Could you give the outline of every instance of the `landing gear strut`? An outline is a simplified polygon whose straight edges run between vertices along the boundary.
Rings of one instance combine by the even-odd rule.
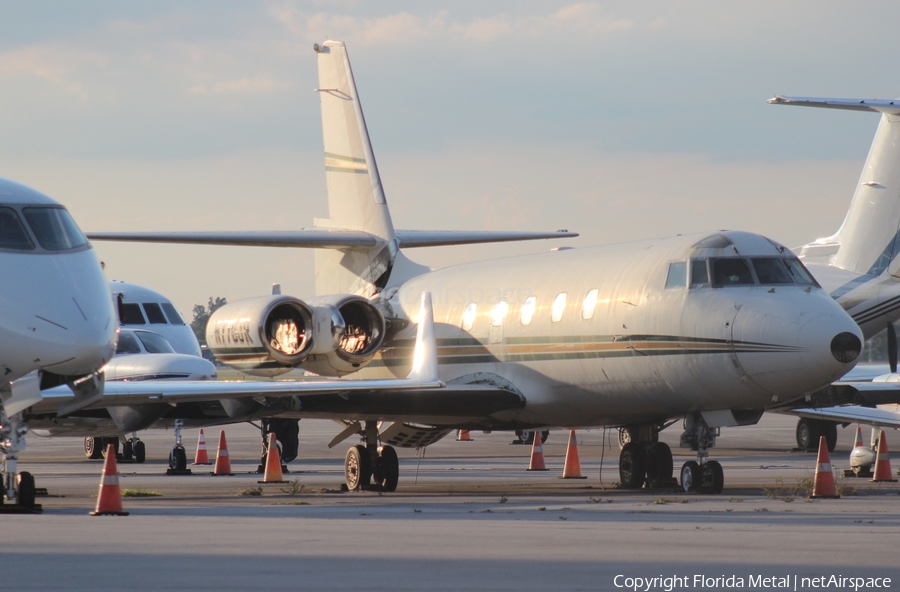
[[[268,434],[274,432],[284,473],[288,471],[286,464],[297,458],[299,450],[299,419],[268,418],[262,420],[260,428],[262,440],[261,460],[257,472],[263,473],[267,462],[268,446]]]
[[[356,445],[350,448],[345,457],[345,480],[347,488],[351,491],[366,489],[374,489],[387,492],[395,492],[399,478],[399,460],[395,449],[390,446],[378,446],[378,427],[376,422],[366,420],[363,435],[365,444]]]
[[[15,414],[11,417],[7,416],[1,401],[0,403],[0,452],[4,457],[0,474],[0,485],[3,489],[0,493],[0,506],[12,511],[35,512],[41,512],[41,506],[35,503],[36,490],[33,476],[27,472],[17,473],[17,462],[19,453],[25,449],[26,445],[25,438],[28,428],[20,413]],[[3,501],[14,502],[14,506],[3,506]]]
[[[696,451],[698,460],[685,462],[681,470],[681,485],[684,492],[721,493],[724,486],[724,474],[721,464],[714,460],[708,460],[709,448],[714,447],[718,433],[718,428],[710,428],[699,414],[686,416],[684,422],[685,430],[681,436],[681,446]]]
[[[638,489],[646,485],[651,488],[662,487],[673,485],[673,463],[671,450],[667,444],[658,441],[660,425],[654,425],[631,426],[620,429],[620,438],[621,448],[619,460],[620,483],[623,489]],[[621,434],[627,434],[627,438],[622,439]]]

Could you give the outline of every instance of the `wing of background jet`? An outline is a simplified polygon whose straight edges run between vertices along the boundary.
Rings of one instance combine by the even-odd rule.
[[[786,413],[809,419],[827,420],[842,423],[857,423],[881,427],[890,427],[900,429],[900,413],[878,408],[871,408],[870,407],[852,406],[844,406],[821,408],[803,408],[790,410]]]
[[[90,240],[106,241],[219,245],[300,248],[367,248],[375,246],[381,239],[367,232],[341,229],[304,229],[293,231],[165,232],[98,232],[86,233]],[[488,231],[433,231],[399,230],[395,232],[401,247],[407,248],[548,239],[578,237],[577,233],[562,230],[550,232]]]

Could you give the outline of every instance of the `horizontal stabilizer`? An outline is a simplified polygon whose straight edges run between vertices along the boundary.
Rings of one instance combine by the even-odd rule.
[[[894,100],[862,99],[825,98],[807,97],[788,97],[779,95],[768,100],[769,104],[800,106],[848,110],[867,111],[894,114],[900,114],[900,99]]]
[[[91,232],[86,234],[90,240],[103,241],[185,244],[298,248],[352,249],[369,249],[384,241],[378,237],[365,231],[338,229],[315,228],[292,231],[209,231],[159,232]],[[577,233],[562,230],[553,232],[479,231],[408,231],[400,230],[395,232],[402,248],[473,244],[578,237]]]

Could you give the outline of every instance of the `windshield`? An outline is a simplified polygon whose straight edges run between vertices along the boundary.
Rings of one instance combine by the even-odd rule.
[[[695,259],[691,261],[691,288],[706,287],[711,286],[717,288],[747,286],[777,286],[794,285],[820,287],[816,281],[797,257],[723,257],[704,259]]]
[[[137,354],[141,353],[141,349],[133,334],[129,332],[121,332],[119,336],[116,352],[116,354]]]
[[[165,338],[158,334],[145,331],[136,331],[135,333],[141,341],[148,353],[176,353],[170,344]]]
[[[87,245],[87,240],[65,209],[60,207],[25,207],[22,211],[27,222],[42,248],[49,251],[55,251],[70,250]]]
[[[2,207],[0,210],[0,248],[14,250],[32,250],[35,248],[33,242],[29,237],[16,211],[10,208]]]

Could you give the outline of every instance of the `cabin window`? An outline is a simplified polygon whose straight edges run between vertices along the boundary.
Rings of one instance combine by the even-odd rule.
[[[522,325],[530,325],[532,321],[536,308],[536,296],[530,296],[525,299],[521,308],[521,315],[520,319]]]
[[[152,324],[167,324],[167,321],[158,303],[144,303],[143,306],[148,321]]]
[[[595,288],[588,291],[583,301],[582,308],[582,318],[587,321],[593,317],[598,297],[598,289]]]
[[[779,257],[767,257],[765,258],[754,258],[751,260],[759,281],[763,285],[777,285],[794,284],[793,279],[787,267],[786,259]]]
[[[669,264],[668,272],[665,287],[666,289],[685,288],[687,287],[687,262],[674,262]]]
[[[183,320],[177,311],[172,304],[167,302],[162,302],[161,306],[166,315],[168,319],[170,324],[177,325],[185,325]]]
[[[707,260],[703,259],[699,260],[691,260],[691,287],[699,287],[709,285],[709,275],[707,265]]]
[[[462,329],[467,331],[472,329],[477,313],[477,307],[476,303],[469,303],[465,309],[462,318],[462,324],[461,322]]]
[[[24,227],[17,213],[13,209],[4,207],[0,209],[0,248],[12,250],[32,250],[35,248]]]
[[[117,345],[116,354],[136,354],[143,353],[136,339],[132,333],[126,332],[122,332],[119,336]]]
[[[560,292],[555,298],[551,307],[551,322],[559,322],[562,318],[566,306],[567,294],[566,292]]]
[[[87,240],[81,232],[66,210],[58,207],[28,207],[21,210],[27,222],[42,248],[51,251],[71,250],[86,245]]]
[[[508,310],[508,302],[505,300],[501,300],[492,308],[491,321],[491,325],[494,327],[498,327],[502,326],[504,320]]]
[[[119,322],[124,325],[142,325],[146,324],[144,317],[139,305],[135,303],[122,303],[120,310],[122,317]]]
[[[754,285],[754,280],[749,267],[745,261],[740,258],[733,257],[731,258],[720,258],[712,260],[713,278],[714,287],[749,286]]]

